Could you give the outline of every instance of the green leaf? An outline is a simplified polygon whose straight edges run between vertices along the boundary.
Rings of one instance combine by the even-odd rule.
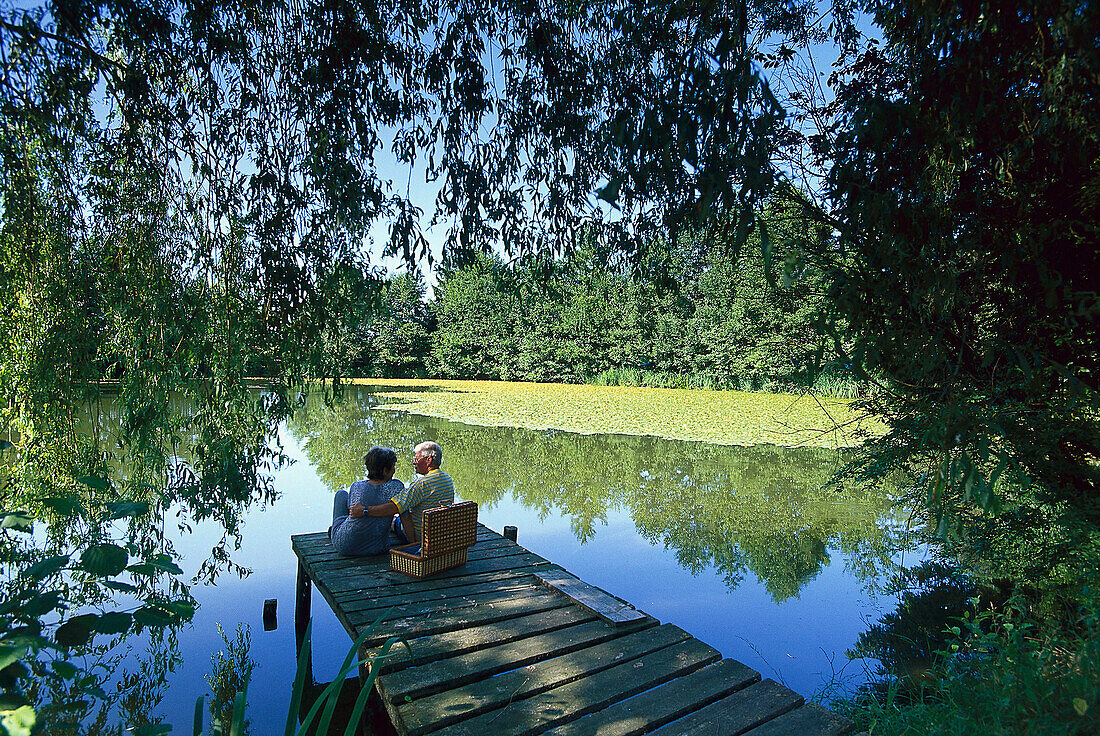
[[[62,660],[55,660],[51,666],[55,673],[65,680],[71,680],[76,677],[79,671],[77,667],[68,661]]]
[[[201,736],[202,729],[204,696],[200,695],[197,700],[195,705],[193,723],[193,736]],[[308,642],[305,646],[308,648]]]
[[[59,607],[61,603],[61,593],[58,591],[50,591],[35,596],[19,607],[18,611],[20,616],[36,619],[53,610]]]
[[[56,513],[62,516],[84,516],[85,512],[84,508],[76,499],[65,496],[59,497],[51,497],[39,499],[42,504]]]
[[[1080,716],[1084,716],[1088,709],[1088,702],[1084,699],[1079,697],[1073,699],[1073,706],[1076,713]]]
[[[15,693],[5,693],[0,696],[0,711],[9,711],[14,710],[24,705],[28,705],[29,701],[22,695]]]
[[[83,484],[96,490],[107,490],[110,486],[110,482],[105,478],[92,475],[79,477],[76,482]]]
[[[51,645],[50,641],[41,635],[34,633],[30,633],[29,629],[24,628],[21,632],[8,635],[3,638],[3,643],[10,646],[25,646],[31,649],[37,650]]]
[[[122,581],[107,580],[102,583],[104,587],[117,591],[129,593],[135,593],[139,591],[138,587],[129,583],[121,582]]]
[[[120,612],[111,612],[100,615],[95,623],[95,630],[104,634],[116,634],[126,632],[130,627],[133,618],[130,613]]]
[[[111,502],[104,505],[108,513],[106,519],[117,519],[144,515],[149,512],[150,507],[147,502]]]
[[[610,180],[608,184],[597,191],[597,197],[605,201],[609,204],[614,206],[618,200],[622,181],[619,177]]]
[[[24,576],[33,578],[37,580],[43,580],[59,572],[69,560],[69,556],[64,555],[62,556],[55,556],[43,559],[23,571]]]
[[[126,567],[129,557],[125,549],[110,543],[92,545],[83,552],[80,564],[83,569],[94,575],[105,577],[112,577],[122,572]]]
[[[33,517],[27,513],[22,511],[18,512],[7,512],[0,515],[0,528],[14,528],[21,531],[30,531],[33,526]]]
[[[154,606],[144,606],[133,613],[133,618],[134,622],[141,625],[152,627],[162,627],[170,625],[174,622],[174,617],[167,611],[162,608]]]
[[[32,707],[27,704],[5,714],[0,722],[0,724],[6,729],[8,736],[30,736],[32,730],[36,722],[36,714]]]
[[[173,613],[182,618],[187,619],[191,618],[194,614],[196,610],[196,604],[190,600],[181,599],[169,602],[167,608]]]
[[[94,632],[94,625],[98,617],[94,614],[84,614],[71,618],[59,626],[55,634],[55,640],[61,645],[65,647],[81,646],[89,641]]]
[[[178,575],[183,573],[182,569],[167,555],[163,554],[158,554],[138,564],[132,565],[125,569],[137,574],[153,575],[159,572],[167,572]]]
[[[5,644],[0,644],[0,671],[13,663],[23,658],[29,650],[29,646],[23,645],[12,646]]]

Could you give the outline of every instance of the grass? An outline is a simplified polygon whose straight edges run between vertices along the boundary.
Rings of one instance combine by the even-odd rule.
[[[537,430],[555,429],[586,434],[632,434],[726,445],[773,444],[783,446],[845,447],[858,445],[868,436],[882,432],[882,425],[855,412],[847,400],[800,395],[621,386],[412,379],[356,379],[354,383],[371,386],[386,402],[382,407],[484,426],[509,426]]]

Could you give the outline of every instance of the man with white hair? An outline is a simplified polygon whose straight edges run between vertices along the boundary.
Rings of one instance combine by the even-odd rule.
[[[399,515],[400,525],[399,529],[409,542],[417,543],[421,541],[423,511],[433,508],[454,504],[454,486],[451,477],[440,470],[443,452],[437,443],[428,441],[417,445],[414,449],[413,465],[415,470],[421,477],[409,485],[406,490],[385,503],[367,508],[367,515],[374,517]]]

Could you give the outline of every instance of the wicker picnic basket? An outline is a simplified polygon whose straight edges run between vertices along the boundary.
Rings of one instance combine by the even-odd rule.
[[[467,548],[476,541],[477,503],[467,501],[458,504],[426,510],[423,514],[422,529],[422,544],[418,554],[410,554],[402,548],[390,549],[390,561],[392,570],[418,578],[421,578],[467,563]]]

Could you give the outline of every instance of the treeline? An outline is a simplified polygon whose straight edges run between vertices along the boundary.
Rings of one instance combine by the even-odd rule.
[[[333,366],[346,375],[571,382],[648,383],[714,388],[769,389],[835,385],[844,372],[823,359],[830,341],[823,328],[825,285],[821,274],[797,261],[807,239],[823,240],[827,234],[801,217],[795,207],[774,205],[764,212],[769,240],[768,259],[763,259],[758,238],[739,250],[728,246],[719,236],[684,237],[674,244],[655,244],[640,264],[629,265],[588,239],[565,256],[506,263],[497,256],[482,255],[463,266],[445,270],[430,300],[419,276],[404,274],[385,277],[370,300],[360,303],[353,334],[334,345],[333,355],[344,355],[343,365]]]

